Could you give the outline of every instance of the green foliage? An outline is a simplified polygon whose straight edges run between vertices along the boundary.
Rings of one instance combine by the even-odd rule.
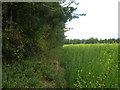
[[[58,53],[52,54],[54,52],[49,52],[57,48],[61,48],[64,42],[63,41],[65,37],[64,34],[65,23],[69,20],[73,19],[74,18],[72,14],[75,9],[71,7],[65,7],[61,6],[59,2],[38,2],[40,3],[28,2],[25,3],[21,2],[22,3],[14,2],[9,2],[5,3],[2,3],[2,12],[3,10],[2,17],[2,21],[3,37],[3,62],[14,61],[10,64],[8,63],[3,65],[3,87],[6,88],[29,88],[56,87],[63,87],[65,86],[64,81],[64,72],[61,71],[63,70],[56,70],[56,66],[53,63],[50,58],[54,58]],[[35,58],[31,60],[23,60],[29,57],[35,56],[34,55],[39,58]],[[50,84],[51,85],[46,85],[46,84]],[[51,55],[50,57],[48,56]]]
[[[69,20],[73,19],[74,18],[72,14],[76,9],[77,8],[69,7],[64,7],[59,4],[61,3],[55,2],[50,2],[52,3],[47,2],[43,2],[35,3],[34,2],[30,3],[26,2],[27,3],[20,2],[22,3],[13,2],[15,3],[10,2],[8,3],[2,3],[3,17],[3,53],[4,59],[3,61],[7,60],[7,61],[11,59],[11,60],[22,59],[25,57],[28,57],[35,54],[36,53],[44,53],[51,49],[58,47],[63,45],[65,23]]]
[[[67,83],[68,81],[67,87],[75,88],[118,88],[118,44],[82,44],[80,45],[65,45],[63,49],[64,56],[63,57],[61,60],[62,65],[66,68],[66,73]]]
[[[57,58],[58,59],[59,59],[60,51],[59,53],[60,49],[55,49],[53,50],[51,52],[51,50],[45,55],[41,54],[43,55],[36,55],[33,57],[29,59],[20,61],[14,61],[14,63],[4,65],[2,69],[2,87],[5,88],[60,88],[65,87],[65,84],[63,82],[65,77],[64,73],[66,73],[62,70],[58,70],[57,71],[56,66],[53,61],[53,60]],[[53,58],[52,54],[55,54]]]
[[[3,59],[10,59],[8,60],[12,59],[10,60],[15,59],[22,59],[24,56],[25,49],[24,48],[23,40],[20,29],[19,28],[16,23],[7,21],[6,24],[7,22],[8,28],[7,26],[4,30],[3,37]]]

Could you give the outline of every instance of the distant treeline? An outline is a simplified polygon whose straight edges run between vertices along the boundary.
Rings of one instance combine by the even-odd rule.
[[[92,38],[86,39],[66,39],[64,40],[64,44],[88,44],[101,43],[119,43],[120,42],[120,38],[116,39],[115,38],[105,39],[101,39],[90,37]]]

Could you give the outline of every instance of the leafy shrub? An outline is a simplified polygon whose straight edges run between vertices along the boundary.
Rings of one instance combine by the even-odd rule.
[[[25,51],[23,42],[23,38],[21,32],[19,28],[15,22],[11,22],[7,21],[6,23],[7,23],[6,27],[3,31],[3,35],[2,33],[3,37],[3,59],[10,61],[14,59],[17,59],[18,60],[23,58],[25,56],[23,55]]]

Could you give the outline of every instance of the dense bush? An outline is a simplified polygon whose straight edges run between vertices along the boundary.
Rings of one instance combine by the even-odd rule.
[[[73,18],[75,18],[75,14],[73,17],[72,13],[77,9],[75,8],[69,7],[69,3],[68,2],[68,6],[65,7],[61,6],[59,2],[53,2],[49,3],[45,2],[35,3],[24,3],[11,2],[7,3],[2,3],[2,9],[3,13],[2,14],[3,20],[2,24],[3,34],[3,61],[8,60],[6,61],[16,60],[20,60],[24,58],[24,57],[28,57],[36,53],[40,53],[41,54],[46,52],[52,49],[63,45],[64,35],[64,33],[65,23]]]
[[[22,59],[24,56],[24,52],[25,52],[23,40],[25,40],[23,38],[20,30],[16,23],[12,22],[8,22],[10,21],[6,22],[6,23],[8,26],[4,29],[3,38],[3,59],[11,60],[18,59]]]

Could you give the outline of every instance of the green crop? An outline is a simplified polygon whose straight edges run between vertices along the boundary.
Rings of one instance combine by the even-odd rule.
[[[61,60],[61,64],[65,67],[66,71],[67,87],[71,87],[72,88],[76,87],[77,88],[118,88],[118,44],[80,44],[78,45],[64,45],[63,50],[63,58]]]

